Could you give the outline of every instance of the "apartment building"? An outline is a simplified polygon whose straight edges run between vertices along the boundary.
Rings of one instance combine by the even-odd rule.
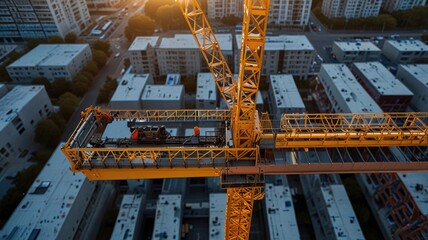
[[[302,79],[306,79],[309,77],[310,69],[315,58],[315,49],[306,37],[302,35],[282,35],[278,36],[267,36],[265,42],[265,48],[262,71],[262,75],[268,76],[271,74],[291,74],[295,77]],[[237,54],[235,56],[236,65],[235,72],[238,72],[239,64],[240,58],[239,60],[240,45],[242,37],[241,35],[236,35],[236,41],[238,48]]]
[[[276,119],[280,119],[281,114],[286,113],[302,113],[306,112],[304,103],[301,97],[298,89],[295,83],[293,76],[289,74],[272,74],[269,78],[269,88],[270,108],[273,112],[270,113],[275,115]]]
[[[5,168],[4,171],[14,163],[12,162],[20,156],[26,155],[37,149],[33,140],[35,136],[35,131],[37,124],[40,120],[46,119],[53,112],[53,107],[51,102],[44,87],[40,85],[33,85],[21,86],[17,85],[0,99],[0,140],[0,167]]]
[[[376,61],[380,59],[381,51],[376,45],[371,42],[367,41],[362,42],[350,41],[334,41],[332,48],[333,57],[335,57],[338,62],[342,63],[363,62],[372,61]]]
[[[394,77],[390,71],[379,62],[367,62],[363,63],[354,63],[351,71],[362,86],[385,112],[404,112],[412,99],[413,94],[404,84]]]
[[[172,73],[177,73],[184,77],[195,77],[198,72],[209,72],[208,67],[200,52],[200,50],[191,34],[175,34],[174,37],[137,37],[132,44],[129,50],[131,56],[130,61],[135,73],[151,73],[154,78],[157,78]],[[228,64],[233,70],[233,43],[231,34],[216,34],[217,39]]]
[[[224,193],[210,193],[209,196],[209,205],[210,203],[209,212],[209,239],[212,240],[223,240],[224,238],[224,228],[226,212],[226,203],[227,195]]]
[[[184,108],[184,97],[185,93],[183,85],[168,86],[166,85],[147,85],[144,89],[141,98],[142,109],[180,109]]]
[[[156,76],[158,75],[157,64],[157,58],[155,54],[155,50],[154,49],[157,45],[159,38],[157,35],[152,37],[136,37],[131,45],[128,50],[130,57],[130,62],[134,73],[150,73]]]
[[[55,0],[9,0],[7,1],[0,1],[0,39],[17,40],[32,38],[46,38],[50,36],[56,36],[65,37],[67,33],[72,32],[79,34],[90,25],[91,21],[89,11],[85,0],[64,0],[60,2]]]
[[[211,19],[221,19],[226,16],[233,16],[242,17],[243,13],[243,7],[244,1],[242,0],[210,0],[206,2],[208,2],[207,17]]]
[[[409,64],[405,65],[398,65],[398,69],[397,72],[396,77],[402,82],[412,91],[414,95],[410,104],[415,111],[428,112],[428,64]]]
[[[119,82],[118,86],[115,91],[111,98],[110,103],[111,108],[124,109],[142,109],[141,102],[141,97],[145,86],[149,84],[153,84],[153,79],[150,74],[136,74],[132,73],[130,68],[123,76]]]
[[[270,0],[269,19],[269,26],[277,25],[288,28],[292,27],[296,27],[301,28],[305,27],[308,23],[312,2],[312,0]]]
[[[197,78],[196,100],[196,109],[215,109],[217,106],[217,87],[213,77],[211,73],[198,73]]]
[[[143,222],[143,214],[146,200],[146,196],[143,194],[125,194],[122,198],[118,215],[111,236],[111,240],[119,239],[124,238],[132,240],[136,240],[141,239],[142,236],[140,234]]]
[[[178,194],[160,194],[157,202],[156,209],[156,213],[152,239],[156,240],[169,239],[180,239],[181,237],[182,209],[182,196]]]
[[[43,77],[47,78],[51,82],[58,78],[63,78],[69,81],[83,69],[86,65],[86,63],[92,59],[92,53],[89,44],[41,44],[8,66],[6,68],[10,77],[14,83],[30,83],[34,78]]]
[[[362,18],[379,15],[380,10],[382,2],[382,0],[324,0],[322,4],[321,10],[324,15],[329,18],[336,18],[343,17],[347,19],[354,18]]]
[[[372,175],[364,174],[357,174],[356,178],[363,191],[369,205],[379,225],[385,239],[422,239],[426,238],[428,225],[427,225],[426,197],[423,196],[420,185],[415,195],[411,192],[416,190],[416,180],[412,183],[407,183],[408,180],[404,179],[398,174],[376,174]],[[380,112],[382,111],[375,101],[365,92],[361,85],[350,85],[346,88],[344,84],[351,82],[352,75],[346,67],[339,64],[323,64],[321,68],[320,79],[322,74],[330,77],[324,77],[322,82],[335,111],[341,112],[360,113],[362,108],[370,111],[368,112]],[[407,151],[397,147],[391,147],[389,148],[376,148],[362,153],[357,154],[350,153],[349,157],[358,158],[362,158],[362,161],[387,161],[392,159],[395,161],[410,161],[412,154],[425,154],[417,151],[413,152]],[[419,179],[423,182],[426,177],[427,173],[405,173],[407,179]],[[395,202],[396,199],[403,199],[404,196],[409,206],[404,211],[402,202]],[[388,198],[391,203],[386,204],[379,200],[382,194],[386,200]],[[350,96],[343,89],[348,89],[352,89]],[[421,201],[421,207],[411,203]],[[328,89],[342,89],[342,91],[331,91]],[[344,105],[348,105],[346,109],[341,108]]]
[[[386,11],[390,12],[403,10],[410,9],[417,6],[425,6],[425,5],[427,1],[425,0],[383,0],[382,4],[382,8]]]
[[[412,40],[385,40],[382,50],[382,54],[386,57],[392,62],[398,64],[402,64],[417,63],[421,61],[426,62],[428,59],[428,46],[420,40]]]
[[[110,182],[99,182],[87,180],[85,176],[71,172],[69,162],[60,150],[62,143],[56,149],[37,178],[31,186],[23,199],[19,204],[0,232],[0,239],[94,239],[101,224],[102,217],[106,209],[106,204],[114,194],[114,190]]]

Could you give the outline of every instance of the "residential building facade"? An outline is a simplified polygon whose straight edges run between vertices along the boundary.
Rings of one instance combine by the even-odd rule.
[[[387,11],[390,12],[402,10],[410,9],[417,6],[423,6],[428,2],[425,0],[383,0],[382,4],[382,8]]]
[[[306,26],[308,23],[312,2],[312,0],[270,0],[269,19],[269,26],[276,25],[287,28],[292,27],[297,27],[301,28]]]
[[[89,26],[91,21],[89,11],[85,0],[65,0],[61,1],[53,0],[9,0],[7,1],[0,1],[0,39],[7,39],[18,40],[30,38],[46,38],[52,36],[59,36],[64,38],[68,32],[73,32],[79,35],[83,30]]]
[[[30,83],[34,78],[45,77],[51,82],[58,78],[63,78],[69,81],[83,69],[86,65],[86,63],[92,59],[92,53],[89,44],[41,44],[11,64],[6,68],[10,77],[14,83]]]
[[[420,40],[414,40],[385,40],[382,50],[382,54],[386,57],[392,62],[398,64],[405,64],[422,62],[426,62],[428,59],[428,46]]]
[[[380,59],[381,51],[378,47],[371,42],[366,41],[362,42],[352,42],[348,41],[344,42],[340,41],[334,41],[332,48],[333,57],[335,57],[338,62],[343,63],[361,62],[376,61]]]
[[[414,95],[410,104],[415,111],[428,112],[428,64],[408,64],[406,65],[399,65],[397,72],[396,77],[402,82],[412,91]]]
[[[243,13],[243,7],[244,1],[242,0],[208,0],[208,6],[207,17],[211,19],[220,19],[226,16],[232,16],[241,17]]]
[[[362,18],[379,15],[380,10],[382,2],[382,0],[324,0],[322,4],[321,10],[324,15],[329,18],[336,18],[343,17],[347,19],[354,18]]]

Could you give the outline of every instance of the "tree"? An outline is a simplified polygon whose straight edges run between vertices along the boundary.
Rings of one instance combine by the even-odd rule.
[[[168,5],[175,5],[174,0],[148,0],[145,5],[144,10],[145,15],[149,16],[152,19],[156,19],[156,15],[157,11],[161,6]]]
[[[105,65],[108,59],[108,57],[103,51],[99,50],[94,50],[93,53],[93,59],[97,64],[98,67],[101,68]]]
[[[59,104],[61,114],[63,115],[65,119],[69,119],[74,112],[76,108],[79,104],[80,99],[73,94],[69,92],[66,92],[59,97],[58,106]]]
[[[36,47],[40,44],[48,43],[49,42],[45,39],[39,39],[29,38],[31,39],[27,39],[27,49],[28,51],[31,50]]]
[[[78,38],[76,34],[77,33],[71,32],[70,32],[65,36],[64,41],[67,43],[76,43],[76,42]]]
[[[125,58],[124,61],[123,65],[124,63],[124,68],[127,69],[129,68],[130,64],[130,59],[129,58]]]
[[[117,87],[117,80],[110,77],[107,77],[107,79],[102,88],[100,89],[99,94],[97,97],[97,102],[98,104],[102,103],[106,103],[109,102],[110,97]]]
[[[163,31],[167,31],[171,29],[178,29],[182,28],[187,25],[186,24],[184,19],[179,8],[176,4],[172,4],[174,5],[164,5],[158,8],[157,12],[156,13],[156,20],[157,24],[161,25],[163,30]]]
[[[52,88],[51,84],[47,78],[43,77],[37,77],[32,80],[31,84],[36,85],[44,85],[47,92],[51,94]]]
[[[73,84],[71,86],[71,92],[77,96],[82,96],[86,93],[89,88],[89,85],[87,83],[83,82],[73,82]]]
[[[92,60],[90,62],[89,60],[84,68],[84,71],[86,71],[90,73],[94,76],[98,75],[99,69],[96,62]]]
[[[45,119],[47,120],[43,120],[39,121],[36,127],[35,134],[35,142],[40,143],[47,147],[52,148],[53,148],[57,145],[59,141],[61,136],[61,132],[60,128],[56,125],[54,121],[50,119]]]
[[[63,78],[56,78],[53,83],[52,81],[51,88],[50,97],[53,98],[57,98],[64,93],[70,90],[70,81],[67,80]]]
[[[428,43],[428,34],[423,35],[421,36],[421,40],[425,42],[426,43]]]
[[[43,164],[45,164],[49,159],[53,152],[53,150],[52,149],[48,149],[46,150],[38,151],[35,155],[34,157],[37,162]]]
[[[136,36],[148,36],[153,34],[154,32],[155,25],[153,20],[148,17],[141,14],[138,14],[131,17],[128,22],[128,26],[125,29],[125,35],[129,41],[133,41]]]
[[[98,40],[92,44],[92,47],[93,49],[102,51],[108,56],[110,56],[111,52],[110,51],[110,47],[111,47],[109,42],[108,41]]]
[[[48,38],[48,43],[52,43],[59,44],[64,43],[64,41],[62,37],[58,36],[51,36],[49,37]]]
[[[66,126],[66,122],[63,116],[59,113],[58,112],[54,112],[54,114],[53,112],[49,118],[55,122],[62,132],[64,130]]]

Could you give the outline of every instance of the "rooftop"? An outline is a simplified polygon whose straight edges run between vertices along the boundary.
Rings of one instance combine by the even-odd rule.
[[[173,37],[168,38],[166,37],[162,38],[160,44],[159,43],[159,48],[173,49],[199,49],[194,39],[192,34],[175,34],[175,36]],[[232,38],[233,40],[232,34],[216,34],[216,38],[223,52],[224,51],[232,51]]]
[[[428,179],[428,173],[398,173],[398,175],[407,188],[417,205],[423,215],[428,216],[428,185],[427,187]]]
[[[10,122],[14,119],[21,110],[23,108],[36,96],[39,92],[44,91],[44,86],[40,85],[27,85],[25,86],[21,85],[17,85],[4,96],[0,100],[0,131]]]
[[[426,44],[419,40],[385,40],[388,42],[395,48],[399,51],[428,51],[428,47]]]
[[[140,101],[143,90],[146,85],[152,82],[150,74],[133,74],[128,71],[122,78],[119,83],[110,101]]]
[[[428,73],[428,64],[407,64],[405,65],[400,65],[404,70],[410,73],[413,77],[419,81],[428,88],[428,77],[427,79]]]
[[[211,73],[198,73],[197,78],[197,85],[196,100],[211,100],[215,101],[217,99],[216,92],[216,85],[213,77]]]
[[[269,228],[270,239],[300,239],[300,236],[294,209],[293,202],[289,186],[280,185],[266,184],[265,189],[265,201],[266,205],[267,217]]]
[[[112,139],[128,137],[128,139],[131,135],[131,132],[129,127],[127,126],[127,122],[123,120],[114,120],[113,122],[107,125],[103,133],[102,137],[104,138],[108,138]],[[176,128],[166,128],[166,129],[171,135],[172,136],[177,136],[177,133],[178,129]],[[153,123],[147,123],[147,125],[153,125]]]
[[[30,239],[36,232],[39,239],[57,239],[63,225],[69,217],[69,213],[76,217],[76,209],[85,209],[85,199],[90,198],[93,188],[86,187],[81,193],[81,190],[84,185],[91,184],[84,175],[71,172],[69,162],[59,148],[65,143],[60,143],[49,160],[30,188],[27,193],[10,218],[0,233],[0,237],[3,239],[4,235],[12,234],[9,239]]]
[[[330,185],[322,186],[321,189],[324,200],[330,219],[334,231],[337,239],[365,239],[358,222],[357,218],[350,202],[345,189],[343,185],[332,184],[334,185]]]
[[[89,48],[89,44],[41,44],[11,64],[10,63],[9,67],[24,67],[47,66],[64,66],[69,64],[74,58],[74,57],[87,48]]]
[[[292,75],[288,74],[282,74],[278,75],[274,74],[270,76],[270,83],[274,92],[272,93],[276,102],[277,108],[298,108],[305,109],[305,106],[299,92]]]
[[[152,36],[148,37],[136,37],[129,48],[128,51],[143,51],[147,50],[148,45],[152,46],[150,47],[155,47],[159,38],[158,36]]]
[[[166,78],[165,85],[173,86],[174,85],[179,85],[181,82],[181,75],[178,73],[169,73],[171,74],[167,74]]]
[[[267,36],[265,42],[265,51],[286,50],[290,51],[291,50],[315,50],[314,48],[306,36],[302,35],[281,35],[279,36]],[[242,35],[238,34],[237,36],[236,34],[236,41],[238,48],[239,50],[241,46],[241,43]]]
[[[182,203],[182,199],[181,195],[177,195],[167,194],[169,195],[160,194],[159,199],[157,203],[155,220],[153,234],[153,238],[151,238],[155,240],[168,239],[180,239],[181,235],[181,218],[182,212],[181,207]]]
[[[169,86],[163,85],[147,85],[144,89],[141,100],[142,98],[143,102],[145,100],[180,100],[182,93],[184,90],[184,86],[182,85]]]
[[[211,193],[209,196],[210,201],[209,218],[209,239],[214,240],[223,240],[224,238],[224,225],[225,219],[226,199],[227,197],[225,193]]]
[[[335,41],[334,44],[338,46],[338,48],[342,50],[343,51],[381,51],[376,45],[371,42],[367,41],[356,42],[354,41],[347,41],[341,42]]]
[[[138,237],[133,234],[138,232],[141,227],[140,225],[143,213],[143,207],[145,196],[140,194],[136,195],[132,194],[125,194],[123,197],[120,208],[113,231],[111,235],[111,239],[128,239],[126,238],[134,239]]]
[[[404,95],[409,96],[413,96],[413,93],[401,82],[397,79],[395,77],[392,73],[379,62],[366,62],[364,63],[354,63],[355,67],[359,69],[359,70],[367,79],[374,88],[382,95],[398,95],[402,96]]]
[[[370,112],[382,112],[381,108],[380,108],[365,90],[358,82],[347,66],[343,64],[321,64],[321,72],[324,71],[329,75],[340,94],[340,100],[337,95],[337,100],[346,101],[346,104],[350,110],[351,113]]]

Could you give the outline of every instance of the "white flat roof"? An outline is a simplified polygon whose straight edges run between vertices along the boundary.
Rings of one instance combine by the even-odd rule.
[[[128,72],[122,77],[110,101],[114,102],[115,101],[140,101],[142,93],[144,88],[151,78],[150,74],[135,74]]]
[[[428,51],[428,46],[421,41],[416,39],[414,40],[385,40],[388,42],[395,48],[399,51]]]
[[[159,38],[158,36],[150,36],[146,37],[136,37],[129,48],[128,51],[143,51],[147,50],[148,45],[150,45],[153,47],[155,47]]]
[[[87,203],[83,201],[93,193],[88,190],[79,194],[83,184],[90,184],[84,175],[79,173],[76,174],[70,171],[70,166],[69,162],[59,148],[65,143],[60,143],[32,185],[23,199],[17,207],[2,230],[0,236],[7,235],[14,232],[10,239],[29,239],[33,231],[40,231],[38,235],[38,239],[57,239],[59,233],[69,214],[73,214],[70,209],[85,209]]]
[[[276,104],[277,108],[300,108],[305,109],[305,106],[299,92],[292,75],[290,74],[274,74],[270,76],[270,84],[272,85],[273,93]]]
[[[24,67],[47,66],[65,66],[69,63],[74,59],[76,55],[83,51],[87,48],[89,48],[89,44],[41,44],[11,64],[10,63],[9,67]]]
[[[337,99],[340,96],[335,96],[337,100],[345,101],[351,112],[351,113],[370,112],[382,112],[382,110],[359,83],[346,65],[342,64],[322,64],[321,68],[325,70],[332,80],[333,83],[339,91],[341,99]]]
[[[343,185],[334,184],[321,187],[322,193],[330,219],[332,226],[332,230],[334,231],[337,238],[335,239],[365,239],[362,231],[359,225],[358,220],[353,209],[348,197],[345,189]]]
[[[294,209],[293,202],[289,186],[280,185],[266,184],[265,189],[265,200],[267,216],[269,231],[270,239],[300,239],[300,236]]]
[[[398,173],[398,177],[399,176],[401,180],[407,188],[417,205],[423,215],[427,216],[428,214],[428,185],[427,187],[428,179],[428,173]],[[416,188],[419,187],[418,189]]]
[[[211,100],[215,101],[217,97],[216,96],[216,85],[213,77],[211,73],[198,73],[197,78],[197,83],[196,100]]]
[[[428,64],[407,64],[403,65],[399,65],[406,71],[419,81],[428,88]]]
[[[153,234],[153,238],[151,238],[155,240],[168,239],[181,239],[181,221],[182,209],[181,211],[182,197],[178,194],[174,195],[168,194],[169,195],[160,194],[157,203],[155,220]]]
[[[354,64],[366,78],[375,89],[382,95],[390,95],[409,96],[413,96],[413,93],[401,82],[397,79],[395,77],[392,73],[379,62],[365,62],[363,63],[354,63]]]
[[[225,217],[226,203],[227,195],[224,193],[210,193],[209,196],[210,205],[209,214],[209,239],[212,240],[223,240],[224,238],[224,229]]]
[[[265,40],[265,51],[284,50],[315,50],[314,48],[306,36],[302,35],[281,35],[279,36],[267,36]],[[241,45],[241,43],[242,35],[238,34],[237,36],[236,34],[236,41],[238,49],[240,49]]]
[[[175,36],[170,38],[164,37],[161,40],[160,45],[159,43],[159,48],[174,49],[199,49],[192,34],[175,34]],[[216,38],[219,44],[222,51],[232,51],[232,41],[233,39],[232,34],[215,34]]]
[[[334,44],[338,46],[338,48],[345,52],[348,51],[381,51],[376,45],[371,42],[367,41],[359,42],[352,41],[354,42],[348,41],[343,41],[337,42],[339,41],[334,41]]]
[[[23,108],[41,91],[45,88],[41,85],[17,85],[4,96],[0,100],[0,131],[11,121],[12,121],[21,110]]]
[[[141,98],[143,101],[148,100],[180,100],[182,95],[182,93],[184,90],[184,86],[182,85],[169,86],[163,85],[148,85],[144,88],[143,93]]]
[[[171,74],[167,74],[166,78],[165,85],[173,86],[174,85],[178,85],[180,84],[181,76],[179,73],[169,73]]]
[[[130,239],[134,239],[138,236],[133,235],[141,229],[141,223],[143,212],[143,208],[142,204],[144,203],[145,195],[138,194],[124,194],[119,211],[113,231],[111,235],[111,239],[126,239],[129,237]]]

